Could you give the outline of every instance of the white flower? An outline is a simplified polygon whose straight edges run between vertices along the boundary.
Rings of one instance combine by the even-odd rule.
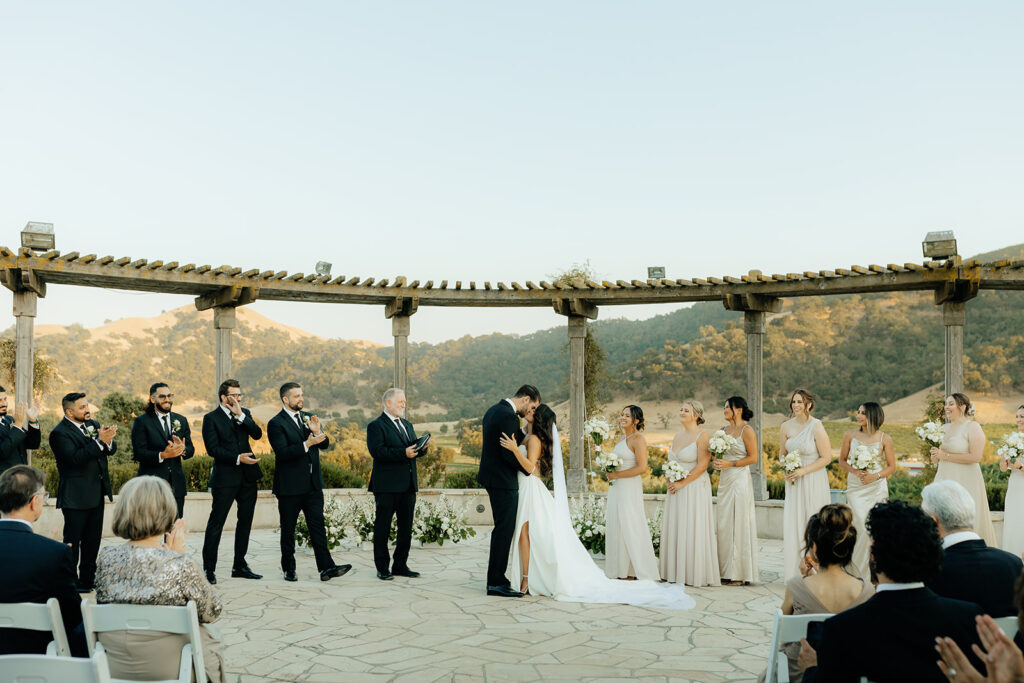
[[[718,430],[709,438],[709,450],[713,456],[720,457],[736,445],[739,441],[734,437],[727,435],[724,430]]]
[[[786,473],[791,473],[802,467],[801,454],[799,450],[793,450],[786,454],[781,460],[781,462]]]
[[[944,436],[941,423],[930,421],[915,429],[916,432],[921,439],[935,446],[941,446]]]
[[[689,471],[685,468],[678,461],[672,460],[668,460],[663,467],[663,473],[666,480],[670,482],[678,481],[685,478],[689,475]]]
[[[856,469],[868,472],[879,472],[881,469],[881,459],[880,457],[881,443],[872,445],[860,444],[849,454],[848,459],[850,465]]]
[[[172,433],[174,433],[178,432],[181,428],[181,424],[179,420],[175,418],[172,422]]]

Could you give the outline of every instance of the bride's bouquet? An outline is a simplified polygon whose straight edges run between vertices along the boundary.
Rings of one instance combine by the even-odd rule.
[[[1002,444],[997,450],[998,456],[1007,460],[1012,463],[1017,464],[1024,462],[1024,433],[1020,432],[1011,432],[1002,439]]]
[[[595,465],[605,472],[612,472],[617,470],[623,463],[622,458],[613,452],[604,452],[602,451],[597,454],[594,459]]]
[[[789,452],[781,458],[781,464],[786,474],[791,474],[802,466],[801,454],[799,450],[794,450]]]
[[[663,467],[663,474],[667,482],[675,482],[687,477],[689,473],[689,470],[685,469],[682,464],[674,460],[668,460]]]
[[[938,422],[929,421],[914,430],[921,439],[935,446],[941,446],[944,437],[942,429],[942,424]]]
[[[710,437],[709,444],[709,452],[716,458],[720,458],[737,444],[738,440],[734,437],[727,435],[724,430],[718,430]]]
[[[867,472],[876,472],[881,470],[881,448],[880,444],[871,445],[859,444],[851,452],[848,459],[851,466],[855,469]]]
[[[599,417],[595,417],[586,421],[583,426],[584,435],[590,438],[596,446],[600,447],[603,442],[612,434],[613,428],[608,422]]]

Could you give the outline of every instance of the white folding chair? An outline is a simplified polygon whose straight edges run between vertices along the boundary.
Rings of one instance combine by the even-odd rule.
[[[158,606],[119,604],[95,604],[85,597],[82,603],[83,624],[90,654],[97,648],[96,634],[111,631],[153,631],[188,635],[190,642],[182,647],[178,678],[157,683],[191,683],[193,670],[197,683],[207,683],[203,658],[197,608],[194,601],[190,601],[184,606]],[[114,683],[135,683],[124,679],[113,679]]]
[[[1011,640],[1015,638],[1019,629],[1018,617],[1016,615],[1012,616],[1002,617],[994,619],[1002,630]]]
[[[781,609],[777,609],[774,620],[772,637],[765,683],[789,683],[788,658],[780,653],[780,648],[784,643],[795,642],[806,636],[808,624],[823,621],[835,615],[826,613],[791,615],[784,615]]]
[[[0,603],[0,629],[15,628],[38,631],[50,631],[54,639],[47,645],[46,656],[70,657],[71,655],[58,600],[52,597],[45,603]]]
[[[105,653],[100,645],[95,653],[90,659],[39,655],[10,655],[0,656],[0,683],[68,683],[72,681],[76,683],[112,683]]]

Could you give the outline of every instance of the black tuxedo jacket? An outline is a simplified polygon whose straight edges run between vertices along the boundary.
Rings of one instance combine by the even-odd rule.
[[[27,424],[24,431],[13,426],[13,418],[5,415],[0,421],[0,472],[19,464],[27,464],[28,460],[27,450],[39,448],[41,441],[41,433],[38,426],[32,427]]]
[[[519,490],[517,474],[520,470],[529,475],[520,465],[516,457],[501,445],[500,440],[502,433],[506,434],[521,442],[523,438],[519,418],[515,410],[505,399],[490,408],[485,414],[482,425],[482,450],[477,480],[486,488]]]
[[[804,678],[805,683],[856,683],[863,677],[877,683],[935,682],[943,683],[947,680],[936,665],[935,637],[942,636],[952,638],[980,672],[985,670],[971,649],[971,643],[979,643],[974,617],[984,612],[977,604],[941,597],[927,587],[907,590],[880,592],[863,604],[839,613],[824,622],[820,646],[817,652],[818,666],[807,671]]]
[[[381,415],[367,426],[367,447],[373,459],[373,465],[369,485],[369,491],[377,493],[400,493],[418,490],[416,458],[407,458],[406,449],[415,442],[418,438],[411,423],[403,418],[399,419],[408,433],[408,438],[402,436],[394,422],[384,412]]]
[[[49,436],[49,442],[54,455],[59,476],[57,500],[57,507],[72,509],[92,509],[99,505],[104,495],[113,501],[108,465],[108,456],[116,452],[116,441],[112,441],[109,450],[105,451],[95,439],[86,437],[76,425],[65,417],[54,427]],[[93,419],[84,424],[94,428],[98,434],[100,424]]]
[[[1013,601],[1014,584],[1024,569],[1024,564],[1020,558],[1008,552],[987,546],[984,539],[961,541],[945,550],[941,571],[933,580],[926,582],[927,586],[940,596],[977,603],[992,617],[1012,616],[1018,613]]]
[[[139,463],[138,476],[149,475],[161,477],[170,483],[176,497],[183,497],[186,492],[186,484],[181,462],[192,457],[195,451],[188,422],[184,416],[173,412],[169,413],[172,435],[180,437],[185,442],[185,449],[181,456],[164,461],[160,461],[160,454],[166,447],[170,439],[165,436],[157,414],[147,412],[134,419],[131,434],[131,439],[133,450],[133,459]],[[174,429],[176,421],[179,426],[177,430]]]
[[[58,599],[65,628],[69,635],[82,621],[80,607],[81,600],[75,589],[76,574],[70,546],[34,533],[30,527],[17,520],[0,520],[0,555],[6,560],[0,563],[0,603],[28,602],[45,603],[51,596]],[[0,634],[0,655],[22,653],[44,654],[47,645],[52,639],[52,633],[5,628]]]
[[[202,427],[202,435],[207,452],[214,460],[209,482],[209,488],[230,487],[241,485],[256,485],[262,476],[262,470],[258,463],[249,465],[238,463],[238,456],[243,453],[252,453],[250,439],[260,439],[263,431],[254,421],[248,409],[242,408],[244,419],[241,425],[226,414],[219,404],[214,410],[204,416]]]
[[[275,454],[275,468],[273,482],[273,493],[278,496],[301,495],[323,489],[323,481],[320,460],[320,452],[330,449],[329,438],[318,445],[310,446],[307,452],[302,444],[312,433],[305,425],[300,429],[297,422],[283,409],[267,423],[268,440]]]

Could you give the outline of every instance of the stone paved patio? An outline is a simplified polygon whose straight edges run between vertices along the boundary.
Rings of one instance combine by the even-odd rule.
[[[630,606],[565,603],[539,597],[517,599],[489,598],[483,594],[489,527],[480,527],[476,537],[454,547],[413,549],[409,564],[423,577],[382,582],[376,578],[370,549],[338,549],[333,553],[337,563],[351,563],[355,569],[345,577],[321,583],[310,552],[297,553],[299,583],[285,583],[279,568],[278,532],[253,531],[249,557],[251,567],[265,576],[261,582],[230,578],[231,532],[223,537],[217,585],[226,605],[219,623],[228,671],[246,683],[273,681],[517,681],[536,680],[593,681],[640,680],[746,681],[755,679],[764,666],[773,612],[781,602],[783,588],[780,577],[781,541],[761,541],[761,586],[688,589],[698,604],[692,611],[664,611]],[[189,554],[198,561],[203,535],[195,532],[188,539]]]

